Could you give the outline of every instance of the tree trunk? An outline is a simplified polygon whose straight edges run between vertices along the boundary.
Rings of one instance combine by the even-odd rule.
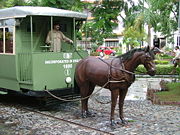
[[[148,23],[148,45],[151,46],[152,46],[151,43],[151,27]]]

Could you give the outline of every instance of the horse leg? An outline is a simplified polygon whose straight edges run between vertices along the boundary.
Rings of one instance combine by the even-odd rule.
[[[90,84],[91,83],[84,83],[84,85],[80,88],[81,98],[82,98],[81,102],[82,110],[81,108],[82,112],[82,117],[84,118],[88,118],[86,117],[91,116],[90,112],[88,110],[88,101],[89,97],[92,93],[94,89],[95,85],[93,88]]]
[[[80,94],[82,99],[81,100],[81,108],[82,118],[86,118],[87,117],[86,113],[87,109],[87,98],[86,98],[88,94],[88,85],[84,83],[84,85],[80,87]]]
[[[119,90],[117,89],[113,90],[111,90],[111,102],[112,100],[111,107],[111,114],[110,118],[111,124],[113,127],[115,125],[114,114],[117,101],[117,98],[119,94]]]
[[[94,113],[90,112],[88,108],[88,102],[89,98],[87,98],[86,104],[87,108],[86,112],[88,117],[94,117],[95,116]],[[88,96],[89,96],[93,93],[95,86],[94,84],[90,83],[89,85],[89,89]]]
[[[123,111],[124,100],[127,93],[127,90],[129,89],[122,89],[124,90],[119,90],[119,116],[122,122],[122,124],[127,124],[127,122],[124,118]]]

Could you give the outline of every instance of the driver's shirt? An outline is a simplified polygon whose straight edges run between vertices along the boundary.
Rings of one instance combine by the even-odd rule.
[[[71,42],[71,39],[67,38],[61,31],[52,30],[54,31],[49,31],[49,32],[46,39],[46,43],[51,45],[50,50],[51,51],[56,52],[60,52],[61,50],[61,42],[63,41],[69,43]]]

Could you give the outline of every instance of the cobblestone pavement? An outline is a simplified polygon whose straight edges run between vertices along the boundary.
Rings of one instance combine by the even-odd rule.
[[[40,111],[46,113],[53,114],[54,116],[62,118],[76,122],[84,125],[93,127],[117,135],[180,135],[180,107],[176,106],[168,106],[152,105],[150,101],[144,100],[138,100],[134,101],[126,100],[125,102],[124,111],[126,119],[130,121],[127,126],[118,125],[114,127],[110,126],[109,118],[110,114],[110,105],[108,104],[103,105],[98,103],[92,98],[90,101],[90,109],[97,113],[95,117],[83,119],[80,116],[80,107],[71,103],[66,104],[57,106],[59,110],[51,111]],[[102,135],[103,133],[88,129],[61,121],[59,121],[31,112],[27,112],[13,107],[5,106],[0,103],[0,135],[61,135]],[[118,107],[116,110],[116,118],[118,118]]]
[[[159,83],[162,79],[163,80],[171,82],[173,80],[170,78],[136,78],[136,81],[129,87],[128,92],[126,96],[125,100],[145,100],[146,98],[147,89],[149,88],[153,89],[157,89],[160,90],[160,86]],[[110,96],[110,92],[109,90],[105,90],[105,93],[104,90],[101,90],[99,93],[99,95],[104,96]],[[96,87],[96,90],[99,90],[100,88],[101,87]]]
[[[130,96],[128,97],[133,97],[133,100],[125,99],[124,112],[126,119],[130,122],[125,126],[118,124],[114,127],[110,126],[109,118],[110,116],[110,104],[99,104],[96,100],[105,102],[110,100],[109,92],[108,90],[104,90],[98,94],[90,99],[89,106],[92,111],[96,113],[95,117],[83,119],[80,116],[80,104],[76,103],[71,103],[57,104],[50,109],[50,111],[40,111],[46,113],[62,118],[69,120],[85,125],[93,127],[117,135],[180,135],[180,106],[168,106],[154,105],[149,101],[144,99],[144,97],[137,95],[142,98],[137,98]],[[27,112],[5,104],[0,102],[0,135],[103,135],[103,133],[81,127],[76,125],[46,117],[32,112]],[[138,87],[138,90],[145,93],[145,89],[141,89],[146,87],[141,79],[141,84],[145,86],[140,89]],[[117,105],[115,117],[118,121],[118,106]],[[135,89],[136,94],[138,93]],[[131,95],[131,93],[128,94]]]

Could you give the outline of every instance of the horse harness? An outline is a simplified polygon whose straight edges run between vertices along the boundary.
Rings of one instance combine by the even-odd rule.
[[[131,81],[128,81],[127,76],[127,74],[133,75],[131,76],[134,78],[135,73],[129,71],[125,69],[124,62],[123,64],[122,60],[120,61],[121,65],[122,68],[118,68],[112,65],[112,63],[114,59],[111,61],[111,64],[108,63],[101,58],[99,58],[101,61],[108,65],[109,69],[108,67],[108,82],[111,83],[120,83],[125,82],[129,84],[130,86],[134,81],[135,80]],[[113,69],[117,70],[122,71],[123,75],[122,74],[123,77],[119,79],[120,78],[117,78],[113,77],[112,70]],[[109,86],[110,88],[110,85]]]

